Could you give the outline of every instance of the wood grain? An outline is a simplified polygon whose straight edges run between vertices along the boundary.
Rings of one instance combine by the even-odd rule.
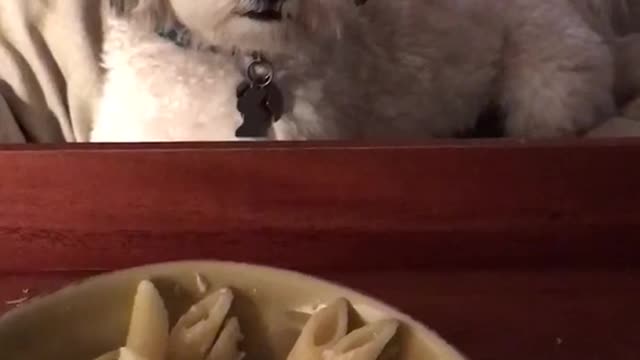
[[[253,144],[90,145],[0,148],[0,313],[9,309],[5,302],[22,297],[25,288],[30,296],[46,293],[81,277],[104,271],[160,261],[205,258],[252,262],[302,270],[364,290],[404,310],[436,329],[474,359],[560,359],[637,359],[640,328],[640,165],[640,142],[636,140],[542,142],[476,141],[422,145],[307,143]]]
[[[640,147],[634,143],[579,143],[503,144],[481,143],[417,146],[341,146],[332,144],[227,146],[169,145],[150,149],[139,146],[81,147],[42,149],[8,148],[0,152],[0,250],[4,255],[0,271],[28,271],[34,269],[111,269],[144,263],[187,258],[213,258],[247,261],[300,269],[373,269],[465,267],[599,267],[636,265],[640,244],[640,171]]]

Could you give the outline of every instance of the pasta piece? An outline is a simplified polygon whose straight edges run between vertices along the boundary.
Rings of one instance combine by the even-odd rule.
[[[138,285],[137,292],[135,296],[126,344],[126,348],[141,357],[150,360],[161,360],[165,359],[168,343],[169,327],[168,314],[163,301],[155,286],[149,281],[144,280]],[[123,355],[119,356],[122,360]]]
[[[117,351],[113,351],[105,354],[95,359],[96,360],[118,360],[120,356],[120,352],[118,349]]]
[[[140,356],[131,350],[126,348],[121,348],[121,349],[107,353],[95,359],[96,360],[151,360]]]
[[[202,295],[204,295],[208,292],[210,288],[210,284],[206,277],[199,273],[196,273],[195,278],[196,276],[196,284],[198,292]]]
[[[188,312],[181,317],[171,332],[169,344],[169,360],[202,360],[210,349],[223,324],[231,306],[233,299],[233,295],[230,289],[223,288],[206,297],[198,303],[190,308]]]
[[[227,321],[217,340],[216,341],[207,357],[207,360],[241,360],[244,355],[239,349],[239,343],[244,339],[239,325],[238,319],[234,317]]]
[[[375,360],[379,357],[386,346],[396,333],[398,328],[398,322],[394,320],[382,320],[363,327],[352,332],[338,341],[334,346],[323,353],[323,360]]]
[[[337,343],[337,341],[346,335],[348,328],[348,302],[344,299],[339,299],[328,306],[314,313],[303,327],[301,334],[289,355],[287,360],[322,360],[322,353]]]
[[[131,350],[127,348],[123,348],[119,351],[120,355],[119,360],[155,360],[141,356],[132,350]],[[158,360],[164,360],[160,358],[159,358]]]

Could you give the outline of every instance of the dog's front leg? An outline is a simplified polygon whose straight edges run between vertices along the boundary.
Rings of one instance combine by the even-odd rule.
[[[521,137],[549,137],[582,134],[614,115],[615,109],[613,98],[613,58],[610,49],[600,36],[589,29],[576,14],[569,11],[563,12],[560,2],[552,2],[535,9],[536,13],[526,18],[515,21],[509,30],[505,47],[504,70],[501,87],[501,103],[507,114],[505,131],[508,136]]]

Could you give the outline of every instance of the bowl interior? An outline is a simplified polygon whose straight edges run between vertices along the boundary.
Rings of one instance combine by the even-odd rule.
[[[99,276],[68,287],[52,295],[32,301],[0,318],[0,345],[3,360],[44,360],[48,359],[89,360],[124,344],[136,287],[141,280],[151,279],[158,288],[168,308],[172,323],[195,302],[200,284],[197,274],[213,289],[227,286],[234,290],[235,297],[232,313],[239,318],[245,338],[243,348],[247,353],[246,360],[284,360],[308,315],[316,306],[344,297],[351,302],[353,309],[350,322],[355,325],[384,318],[395,318],[403,323],[398,335],[389,346],[381,358],[399,360],[451,360],[464,359],[457,352],[430,330],[384,304],[345,288],[317,279],[293,272],[251,265],[220,262],[183,262],[148,266]]]

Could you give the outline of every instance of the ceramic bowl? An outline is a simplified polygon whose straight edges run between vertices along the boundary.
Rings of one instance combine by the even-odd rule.
[[[310,313],[316,307],[339,298],[347,298],[353,307],[351,316],[353,323],[373,321],[384,318],[395,318],[403,323],[399,332],[383,356],[395,360],[464,360],[463,356],[431,330],[389,306],[369,297],[341,286],[299,273],[272,268],[245,264],[206,261],[170,263],[146,266],[102,275],[88,279],[45,297],[35,299],[0,318],[0,348],[2,360],[91,360],[104,353],[122,346],[125,341],[136,287],[141,280],[151,279],[161,293],[173,322],[195,302],[203,285],[211,288],[230,287],[236,294],[232,311],[239,319],[245,336],[243,348],[247,353],[246,360],[284,360]]]

